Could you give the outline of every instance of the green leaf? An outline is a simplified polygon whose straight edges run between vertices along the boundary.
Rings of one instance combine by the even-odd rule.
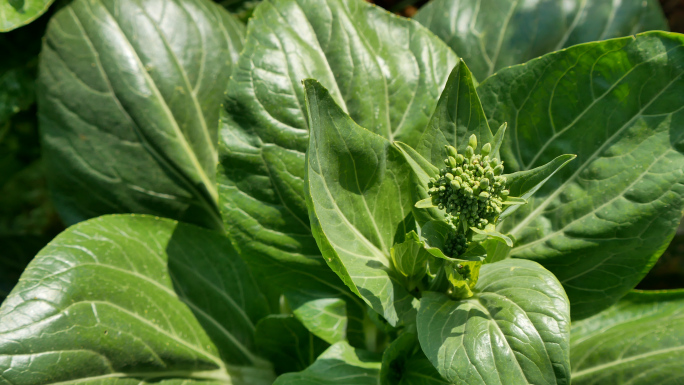
[[[442,378],[431,363],[425,356],[421,349],[416,335],[409,332],[405,332],[398,337],[383,353],[382,364],[380,375],[380,385],[446,385],[450,384]]]
[[[486,251],[486,257],[483,263],[492,263],[500,261],[506,259],[509,255],[511,248],[505,243],[493,238],[485,239],[481,244]]]
[[[504,204],[513,200],[517,197],[527,200],[536,192],[557,172],[569,162],[577,157],[574,155],[565,154],[557,157],[551,161],[543,165],[533,169],[520,171],[505,175],[507,182],[507,186],[510,193],[510,197]],[[508,206],[499,217],[501,220],[511,215],[514,211],[518,209],[518,205],[512,205]]]
[[[506,260],[501,262],[483,265],[480,272],[480,278],[475,288],[475,295],[465,300],[453,301],[443,294],[434,292],[426,292],[422,297],[417,319],[418,336],[423,350],[428,358],[446,380],[459,384],[570,384],[569,335],[570,324],[569,303],[558,280],[550,273],[534,262],[521,260]]]
[[[658,0],[603,1],[599,0],[543,0],[532,2],[501,0],[466,1],[452,0],[433,0],[419,10],[415,18],[442,39],[473,68],[476,78],[482,80],[504,67],[522,63],[547,53],[582,43],[625,36],[650,30],[667,30],[667,22],[663,16],[662,9]]]
[[[415,150],[404,143],[395,141],[394,144],[399,150],[410,167],[412,171],[410,187],[412,201],[415,202],[413,213],[416,220],[421,226],[431,221],[445,221],[445,212],[435,207],[417,207],[418,203],[423,202],[431,202],[431,198],[427,192],[430,179],[439,175],[439,169],[432,164]],[[422,204],[420,206],[428,206]]]
[[[394,269],[404,281],[404,286],[411,292],[427,273],[427,265],[430,255],[424,247],[423,243],[414,230],[406,234],[404,242],[395,244],[390,250],[390,258]]]
[[[264,357],[273,362],[275,370],[278,374],[303,370],[313,363],[318,356],[325,351],[329,344],[310,333],[293,315],[270,315],[260,320],[256,325],[255,340],[257,351]]]
[[[7,32],[30,23],[46,12],[54,0],[5,0],[0,3],[0,32]]]
[[[272,385],[377,385],[381,364],[379,356],[359,349],[355,349],[345,342],[340,342],[333,345],[327,350],[308,368],[301,372],[282,375]]]
[[[391,140],[400,139],[412,145],[426,125],[450,71],[457,61],[455,54],[440,40],[416,22],[395,16],[362,0],[282,0],[261,2],[250,21],[244,50],[228,90],[220,133],[220,163],[218,176],[221,212],[227,230],[242,252],[251,256],[248,262],[259,276],[267,276],[272,290],[308,290],[315,296],[325,292],[334,297],[351,294],[328,268],[312,235],[305,198],[305,153],[309,140],[304,91],[299,81],[314,77],[329,90],[337,102],[358,124]]]
[[[98,2],[75,0],[51,17],[41,56],[38,99],[43,145],[49,180],[55,203],[64,220],[70,224],[102,214],[136,212],[169,217],[215,229],[222,227],[217,207],[217,194],[215,182],[217,130],[219,105],[243,39],[243,26],[222,8],[209,0],[177,0],[164,2],[163,11],[159,2],[151,0],[129,0]]]
[[[684,190],[684,87],[684,36],[677,34],[654,32],[633,37],[579,45],[503,71],[483,82],[478,91],[492,124],[508,121],[507,140],[502,152],[508,171],[530,170],[568,152],[577,153],[577,158],[561,169],[523,206],[504,222],[501,231],[512,234],[517,240],[511,256],[535,260],[553,272],[563,284],[571,301],[573,318],[578,319],[592,315],[616,302],[639,282],[670,242],[682,215]]]
[[[308,164],[307,180],[308,188],[307,201],[314,234],[324,257],[330,266],[346,284],[370,306],[394,327],[404,319],[404,314],[415,312],[412,306],[412,297],[393,274],[390,259],[390,249],[397,242],[403,241],[404,235],[412,229],[411,201],[407,194],[410,171],[399,151],[385,139],[357,125],[335,102],[325,88],[315,80],[306,80],[307,104],[311,130],[309,149],[307,154]]]
[[[0,369],[6,382],[18,384],[41,384],[76,381],[91,382],[112,377],[145,380],[172,378],[231,381],[235,384],[270,384],[273,379],[271,365],[253,354],[255,322],[267,313],[267,305],[247,267],[224,236],[190,225],[145,216],[124,215],[101,217],[69,227],[36,256],[0,309]]]
[[[476,233],[499,241],[505,243],[509,247],[513,247],[513,242],[511,238],[506,235],[494,230],[488,226],[484,230],[474,227],[469,228]]]
[[[363,321],[365,309],[365,304],[352,298],[342,297],[332,297],[327,293],[317,293],[322,297],[318,298],[309,296],[310,292],[296,291],[288,291],[285,295],[296,318],[314,335],[331,344],[342,341],[348,341],[354,346],[360,346],[364,343],[363,328]]]
[[[586,385],[590,384],[613,385],[630,384],[634,385],[673,384],[680,383],[684,378],[682,363],[684,359],[684,290],[673,290],[671,291],[643,292],[637,291],[630,293],[609,309],[590,318],[574,323],[571,332],[571,356],[573,385]]]
[[[469,69],[461,59],[457,66],[453,68],[438,104],[415,150],[433,165],[439,168],[444,168],[444,160],[447,156],[445,145],[453,146],[462,154],[468,145],[468,138],[474,134],[477,138],[477,154],[485,143],[491,143],[494,139],[488,124]]]

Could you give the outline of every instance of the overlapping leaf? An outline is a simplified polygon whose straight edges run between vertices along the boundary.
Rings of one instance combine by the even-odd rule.
[[[388,346],[383,355],[382,364],[380,375],[380,385],[445,385],[449,383],[441,377],[422,351],[416,335],[406,331]]]
[[[0,3],[0,32],[7,32],[30,23],[44,13],[55,0],[5,0]]]
[[[276,380],[275,385],[377,385],[381,364],[379,356],[359,349],[355,349],[345,342],[339,342],[329,348],[308,368],[301,372],[282,375]]]
[[[682,366],[684,358],[684,291],[680,290],[652,292],[631,292],[611,308],[592,317],[573,324],[571,332],[571,360],[573,372],[573,384],[580,385],[598,384],[605,385],[623,385],[675,384],[684,381]]]
[[[250,256],[250,265],[261,275],[270,277],[267,283],[277,290],[311,291],[312,299],[325,293],[351,300],[351,295],[325,264],[311,232],[304,194],[305,154],[308,143],[308,130],[303,89],[300,81],[306,78],[316,78],[331,92],[332,96],[358,124],[389,139],[399,138],[412,143],[425,127],[449,72],[456,62],[456,57],[446,45],[416,22],[397,17],[360,0],[286,0],[262,2],[251,18],[245,48],[229,88],[220,135],[219,191],[221,212],[227,229],[242,251]]]
[[[242,25],[219,6],[207,0],[140,1],[130,0],[98,2],[75,0],[55,14],[50,23],[41,55],[39,87],[39,113],[49,179],[57,207],[66,222],[72,223],[107,213],[146,213],[169,217],[212,228],[222,228],[218,212],[215,179],[217,131],[219,105],[243,38]]]
[[[65,382],[123,384],[173,378],[185,381],[204,380],[237,384],[269,384],[274,380],[270,365],[253,354],[255,322],[267,313],[266,303],[248,269],[224,236],[203,229],[169,220],[127,215],[101,217],[71,227],[42,250],[24,273],[21,280],[0,309],[0,383],[40,385]]]
[[[256,348],[259,353],[273,363],[276,373],[284,373],[304,370],[313,363],[318,356],[330,345],[310,332],[292,315],[277,314],[267,316],[259,321],[256,326],[255,337]]]
[[[615,1],[593,0],[541,0],[532,2],[516,0],[433,0],[420,9],[415,18],[441,38],[470,65],[477,79],[482,80],[504,67],[522,63],[547,53],[581,43],[620,37],[651,30],[667,30],[667,22],[664,18],[660,4],[655,0],[633,0]]]
[[[454,301],[442,293],[426,292],[422,298],[417,320],[418,338],[425,354],[443,377],[451,383],[460,384],[570,384],[569,339],[570,324],[569,303],[558,280],[550,273],[534,262],[518,260],[507,260],[482,266],[479,280],[475,288],[475,295],[465,300]]]
[[[508,121],[509,127],[502,154],[510,171],[528,170],[545,163],[566,152],[575,152],[578,156],[544,185],[529,202],[504,222],[504,230],[518,239],[511,255],[535,260],[553,272],[563,284],[572,303],[573,318],[586,317],[610,306],[637,284],[660,255],[672,237],[681,217],[684,192],[684,66],[684,36],[676,34],[654,32],[626,38],[579,45],[500,72],[483,82],[477,90],[492,124]]]
[[[314,80],[306,80],[307,102],[311,132],[309,148],[307,155],[308,167],[306,180],[308,189],[307,202],[314,235],[328,264],[349,287],[393,326],[408,320],[407,314],[414,312],[412,305],[413,298],[394,274],[390,262],[391,249],[394,244],[401,241],[414,225],[411,209],[412,203],[408,194],[410,170],[399,151],[386,139],[359,126],[338,106],[325,88]]]

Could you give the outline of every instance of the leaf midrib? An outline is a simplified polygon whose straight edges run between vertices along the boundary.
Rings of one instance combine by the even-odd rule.
[[[167,103],[163,97],[155,82],[151,78],[145,69],[138,54],[119,25],[116,18],[112,15],[107,7],[100,1],[101,7],[111,18],[114,22],[113,25],[119,33],[119,35],[134,55],[136,62],[141,73],[150,89],[161,103],[160,104],[164,113],[168,118],[181,146],[188,156],[193,166],[210,196],[213,200],[212,203],[218,201],[218,194],[217,189],[205,172],[192,148],[188,144],[187,139],[180,128]],[[141,137],[146,137],[135,122],[134,127]],[[167,163],[175,164],[166,157],[158,154],[161,158],[165,159]],[[68,7],[75,19],[77,19],[82,28],[81,23],[73,12],[72,8]],[[103,72],[103,76],[106,73],[99,63],[99,53],[97,53],[98,64]],[[83,28],[82,30],[84,34],[90,42],[90,38]],[[114,91],[110,88],[114,97],[118,100]],[[93,52],[97,52],[92,45]],[[186,175],[179,173],[186,179]],[[155,149],[154,153],[159,153]],[[144,142],[148,142],[146,138]],[[155,148],[151,145],[150,148]]]

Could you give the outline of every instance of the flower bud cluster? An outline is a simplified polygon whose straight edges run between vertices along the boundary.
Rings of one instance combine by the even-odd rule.
[[[465,235],[455,231],[448,234],[445,242],[443,251],[445,255],[450,257],[455,258],[466,251],[467,245],[467,239]]]
[[[459,154],[454,146],[446,146],[448,156],[444,161],[446,167],[440,170],[439,178],[432,178],[428,184],[428,192],[432,199],[433,204],[461,221],[465,221],[468,227],[484,228],[488,223],[492,223],[502,211],[502,203],[510,193],[505,188],[506,179],[503,175],[503,162],[496,158],[490,158],[491,144],[487,143],[482,147],[481,154],[476,155],[474,151],[477,146],[477,136],[472,135],[464,154]]]

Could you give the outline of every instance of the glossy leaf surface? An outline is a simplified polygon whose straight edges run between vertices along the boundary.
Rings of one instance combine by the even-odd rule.
[[[302,372],[282,375],[276,380],[275,385],[377,385],[381,364],[379,356],[362,350],[355,349],[343,341],[333,345],[327,350],[308,368]]]
[[[633,0],[615,1],[593,0],[569,0],[565,1],[551,0],[522,1],[514,0],[433,0],[420,9],[415,18],[441,38],[468,63],[476,78],[481,81],[501,68],[525,62],[541,55],[577,44],[625,36],[651,30],[667,30],[667,22],[663,16],[661,6],[657,0]]]
[[[221,130],[219,183],[221,212],[227,229],[242,251],[251,255],[250,264],[261,275],[268,276],[274,290],[288,289],[323,293],[352,295],[327,267],[312,235],[305,200],[305,154],[308,143],[308,127],[302,79],[315,78],[330,91],[333,97],[358,124],[387,138],[401,138],[412,143],[425,127],[450,70],[458,59],[445,44],[416,22],[397,17],[361,0],[284,0],[262,2],[250,20],[245,48],[229,88]]]
[[[684,380],[682,365],[684,358],[684,291],[680,290],[651,292],[631,292],[611,308],[590,318],[574,323],[571,332],[571,359],[573,371],[573,384],[580,385],[598,384],[605,385],[623,385],[677,384]]]
[[[217,130],[219,105],[243,38],[242,25],[218,5],[206,0],[140,1],[128,0],[99,2],[76,0],[55,14],[50,22],[41,55],[39,86],[39,114],[49,180],[60,215],[70,224],[92,217],[109,213],[146,213],[178,219],[211,228],[221,229],[215,181]]]
[[[474,85],[471,72],[462,59],[452,71],[436,108],[415,149],[419,153],[433,165],[439,168],[445,167],[443,161],[447,155],[445,145],[451,145],[463,154],[468,144],[469,137],[474,134],[477,138],[477,146],[474,152],[479,153],[483,145],[493,141],[493,137]]]
[[[414,311],[412,304],[413,298],[398,279],[390,265],[390,249],[396,243],[401,241],[414,225],[410,197],[402,193],[408,190],[410,170],[399,151],[386,139],[359,126],[338,106],[325,88],[314,80],[306,80],[307,102],[311,131],[309,149],[307,155],[308,164],[307,177],[308,190],[307,203],[315,237],[328,264],[349,287],[393,326],[404,320],[406,314]]]
[[[536,260],[554,273],[563,284],[572,304],[573,319],[592,315],[616,302],[640,281],[669,243],[681,218],[684,192],[684,69],[684,35],[655,32],[636,36],[580,45],[504,70],[482,83],[477,89],[492,125],[507,121],[509,125],[502,153],[507,172],[527,170],[540,166],[565,153],[576,153],[577,157],[558,172],[523,206],[504,222],[502,232],[511,233],[517,240],[511,256]]]
[[[570,323],[569,304],[561,285],[553,275],[536,263],[522,260],[506,260],[501,262],[483,265],[480,272],[480,278],[474,290],[476,295],[465,300],[454,301],[442,293],[428,292],[422,297],[417,319],[418,335],[423,351],[442,376],[452,384],[570,384],[569,340]]]
[[[38,385],[63,382],[108,383],[127,383],[126,378],[141,381],[168,378],[223,381],[231,381],[235,384],[270,384],[273,379],[271,365],[254,355],[254,323],[267,313],[266,303],[248,269],[225,237],[214,232],[164,219],[127,215],[101,217],[70,227],[43,249],[25,271],[20,281],[0,309],[0,371],[6,383]]]
[[[4,0],[0,2],[0,32],[7,32],[30,23],[44,13],[55,0]]]

